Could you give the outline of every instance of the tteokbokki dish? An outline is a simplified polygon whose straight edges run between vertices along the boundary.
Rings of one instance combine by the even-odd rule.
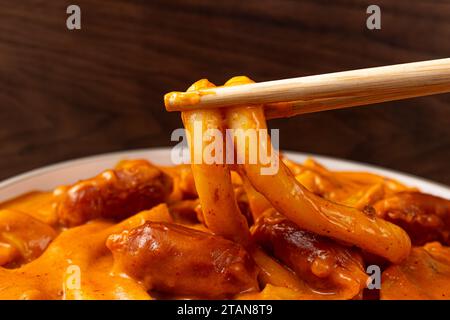
[[[188,165],[158,166],[145,159],[122,160],[116,167],[100,173],[95,177],[53,190],[27,193],[0,205],[0,299],[450,299],[450,231],[450,201],[428,194],[394,180],[371,173],[332,171],[312,159],[297,164],[279,154],[279,170],[273,175],[260,175],[262,165],[257,163],[229,165],[198,163]],[[226,109],[193,110],[182,113],[183,124],[188,132],[192,131],[194,121],[200,121],[205,128],[265,129],[267,123],[261,106],[234,106]],[[366,267],[376,265],[381,271],[381,288],[369,288],[370,276]],[[204,79],[192,85],[191,90],[214,85]],[[235,150],[237,156],[246,157],[251,150],[244,147]],[[241,77],[230,80],[226,85],[236,85],[250,80]],[[261,144],[271,144],[268,136]]]

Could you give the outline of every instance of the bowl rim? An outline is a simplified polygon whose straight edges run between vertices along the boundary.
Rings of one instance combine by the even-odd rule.
[[[333,170],[342,170],[342,168],[348,167],[347,171],[364,171],[378,174],[398,180],[408,185],[421,189],[424,187],[438,190],[438,192],[430,192],[433,194],[450,199],[450,187],[443,184],[410,174],[362,162],[326,156],[317,154],[293,151],[289,150],[285,150],[281,152],[289,158],[295,159],[311,157]],[[77,166],[85,165],[102,160],[104,161],[113,158],[123,159],[128,157],[133,158],[137,156],[144,156],[148,153],[147,159],[161,165],[171,165],[165,161],[161,162],[153,161],[152,157],[167,158],[167,154],[173,149],[170,147],[158,147],[156,148],[149,148],[133,149],[93,155],[63,161],[30,170],[6,179],[0,182],[0,193],[4,189],[18,183],[44,175],[55,171]]]

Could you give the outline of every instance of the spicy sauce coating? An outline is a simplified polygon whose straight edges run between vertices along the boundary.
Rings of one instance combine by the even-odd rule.
[[[339,244],[332,240],[301,229],[295,224],[277,212],[269,212],[259,218],[253,230],[253,239],[274,256],[289,267],[302,279],[314,289],[348,298],[353,298],[359,295],[366,284],[367,276],[364,271],[362,260],[361,256],[352,249]]]
[[[127,160],[119,163],[115,169],[107,170],[93,178],[81,181],[71,186],[62,186],[54,190],[55,207],[60,223],[66,226],[76,226],[97,218],[106,218],[120,220],[130,216],[142,210],[148,209],[166,200],[172,189],[172,179],[165,173],[145,160]]]
[[[126,230],[119,234],[113,234],[108,238],[107,246],[113,253],[115,265],[115,272],[124,273],[141,282],[149,290],[176,295],[194,296],[208,298],[228,298],[239,293],[258,290],[257,275],[258,271],[252,259],[241,245],[221,237],[170,223],[160,223],[148,222],[142,226],[131,230]]]
[[[404,229],[409,235],[414,245],[423,245],[428,242],[439,241],[444,244],[450,245],[450,201],[442,198],[418,192],[401,192],[377,202],[374,206],[376,212],[379,217],[398,225]]]

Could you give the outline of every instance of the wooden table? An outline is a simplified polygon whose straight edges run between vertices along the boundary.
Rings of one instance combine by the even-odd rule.
[[[307,0],[238,0],[216,1],[120,0],[98,1],[91,0],[59,1],[26,0],[9,1],[0,6],[0,178],[5,178],[30,169],[68,159],[112,151],[171,145],[169,133],[182,125],[178,114],[163,111],[162,97],[165,92],[184,89],[195,80],[206,77],[219,85],[234,75],[245,74],[259,81],[438,58],[450,57],[450,0],[429,1],[417,0],[376,1],[382,10],[382,30],[369,31],[366,27],[366,8],[373,1],[359,0]],[[270,122],[271,128],[281,128],[282,148],[367,162],[421,176],[450,185],[450,94],[346,110],[326,112]],[[69,31],[66,27],[66,9],[69,4],[78,4],[82,11],[82,31]]]

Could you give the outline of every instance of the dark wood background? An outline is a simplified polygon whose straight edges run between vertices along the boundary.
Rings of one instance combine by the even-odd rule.
[[[370,31],[365,28],[366,7],[374,1],[356,0],[230,0],[222,1],[200,0],[111,0],[107,1],[91,0],[0,0],[0,178],[5,178],[30,169],[68,159],[119,150],[170,145],[170,132],[182,125],[178,114],[164,112],[162,98],[166,91],[183,90],[192,82],[204,76],[220,85],[233,75],[245,74],[259,81],[438,58],[450,56],[450,0],[376,0],[382,11],[382,30]],[[450,94],[345,110],[327,112],[271,122],[271,127],[281,128],[281,144],[283,148],[362,161],[418,175],[450,185]],[[66,9],[69,4],[78,4],[82,11],[82,31],[70,31],[65,27]]]

